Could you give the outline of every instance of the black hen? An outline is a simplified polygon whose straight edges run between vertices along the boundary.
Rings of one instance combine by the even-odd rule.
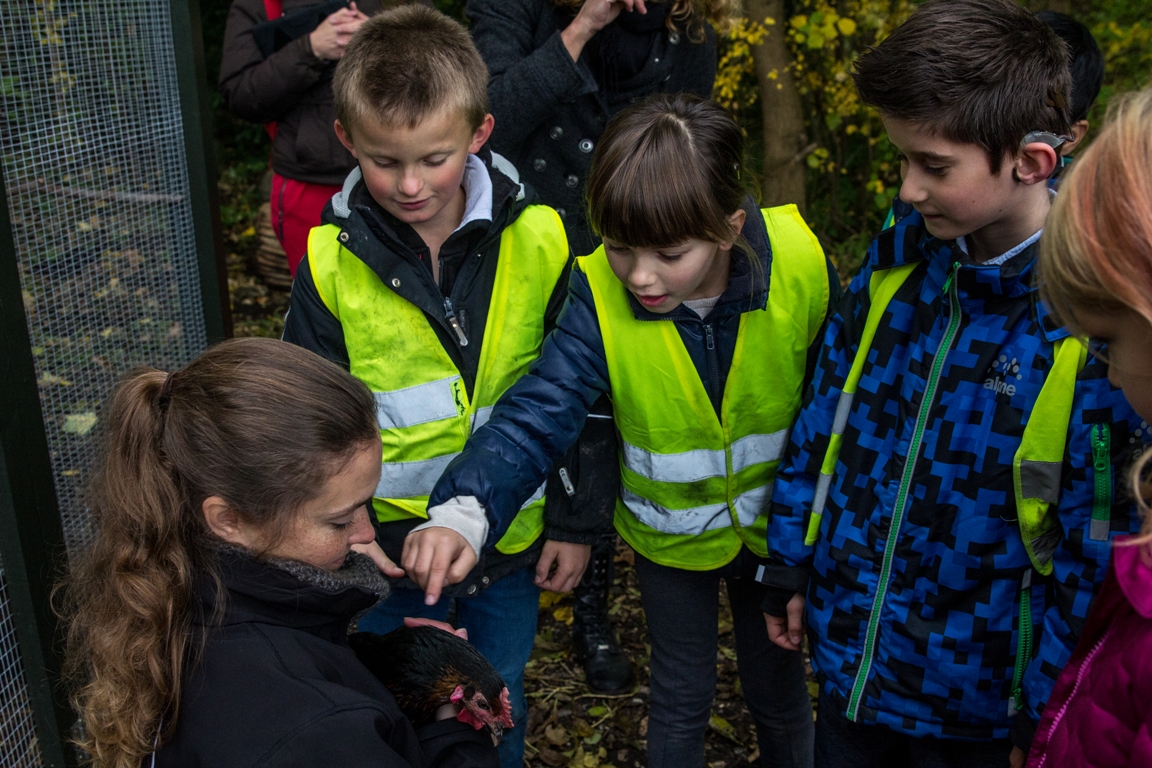
[[[433,722],[437,711],[444,704],[455,703],[459,710],[457,719],[478,729],[488,727],[497,743],[505,729],[513,727],[508,691],[502,678],[488,661],[465,640],[449,632],[430,626],[408,627],[404,626],[384,635],[362,632],[349,635],[349,642],[360,661],[389,689],[403,713],[417,727]]]

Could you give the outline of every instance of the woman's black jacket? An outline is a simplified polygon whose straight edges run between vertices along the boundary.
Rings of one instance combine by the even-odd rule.
[[[175,732],[155,755],[155,768],[317,768],[324,765],[345,768],[397,768],[431,766],[450,768],[495,768],[499,760],[489,734],[454,720],[439,721],[417,731],[400,711],[388,690],[359,662],[347,643],[346,634],[351,618],[373,605],[388,587],[371,561],[356,554],[336,575],[294,562],[262,562],[230,550],[220,555],[220,573],[223,589],[220,620],[206,618],[193,624],[192,639],[200,653],[190,655]],[[195,592],[203,616],[211,618],[218,603],[214,581],[202,576]],[[143,760],[143,768],[153,766],[151,755]]]
[[[489,108],[495,118],[491,147],[509,159],[549,206],[556,208],[564,222],[571,248],[577,256],[590,253],[597,247],[584,218],[583,193],[592,153],[611,116],[631,102],[653,94],[687,92],[709,99],[718,65],[715,32],[706,25],[704,41],[692,42],[686,33],[672,33],[662,26],[652,33],[651,47],[642,69],[623,80],[595,75],[589,61],[595,56],[597,39],[606,35],[606,27],[585,48],[578,61],[573,61],[559,35],[574,17],[571,10],[555,8],[551,0],[469,0],[467,10],[473,38],[489,70]]]

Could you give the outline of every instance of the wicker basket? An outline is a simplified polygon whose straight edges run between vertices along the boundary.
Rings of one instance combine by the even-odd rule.
[[[286,255],[272,227],[270,211],[270,203],[264,203],[260,208],[256,227],[260,242],[255,259],[257,272],[263,281],[271,287],[280,290],[291,290],[292,277],[289,271]]]

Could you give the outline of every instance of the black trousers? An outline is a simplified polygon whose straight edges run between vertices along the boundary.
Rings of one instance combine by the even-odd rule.
[[[716,689],[720,579],[724,578],[733,615],[739,673],[746,703],[756,723],[762,767],[809,768],[813,759],[813,719],[801,653],[781,649],[770,642],[760,605],[766,588],[753,580],[758,560],[746,547],[730,564],[712,571],[691,571],[658,565],[637,554],[635,561],[651,644],[650,708],[647,742],[648,768],[699,768],[705,765],[705,734]]]
[[[918,738],[893,731],[882,725],[853,723],[821,692],[818,702],[815,751],[817,768],[1007,768],[1012,745],[1009,740],[967,741],[933,738]]]

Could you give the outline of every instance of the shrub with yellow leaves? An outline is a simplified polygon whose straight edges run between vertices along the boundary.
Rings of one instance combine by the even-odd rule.
[[[861,105],[850,75],[855,58],[866,48],[879,42],[913,11],[913,0],[797,0],[788,20],[738,20],[724,39],[715,90],[715,98],[738,115],[749,134],[760,131],[758,110],[753,109],[762,85],[756,82],[752,49],[768,34],[785,34],[792,57],[791,72],[800,94],[809,142],[804,160],[807,167],[807,217],[843,276],[856,269],[872,234],[879,229],[897,187],[899,169],[893,152],[885,140],[878,113]]]
[[[913,12],[918,0],[795,0],[784,5],[791,12],[786,19],[737,19],[721,42],[721,53],[714,97],[735,113],[752,140],[748,142],[754,165],[758,160],[761,113],[755,107],[762,88],[773,87],[771,82],[757,83],[752,49],[771,33],[785,36],[791,56],[790,73],[796,82],[803,108],[808,144],[805,148],[807,218],[844,278],[857,270],[871,237],[880,227],[899,186],[899,165],[894,151],[887,141],[877,112],[860,104],[850,73],[858,54],[879,42]],[[1108,103],[1114,95],[1146,85],[1152,72],[1152,22],[1148,21],[1147,0],[1088,0],[1077,5],[1072,14],[1090,27],[1105,56],[1106,74],[1101,94],[1089,117],[1094,127],[1102,124]],[[1039,10],[1055,3],[1025,2],[1030,9]],[[779,73],[772,69],[766,79],[774,81]]]

